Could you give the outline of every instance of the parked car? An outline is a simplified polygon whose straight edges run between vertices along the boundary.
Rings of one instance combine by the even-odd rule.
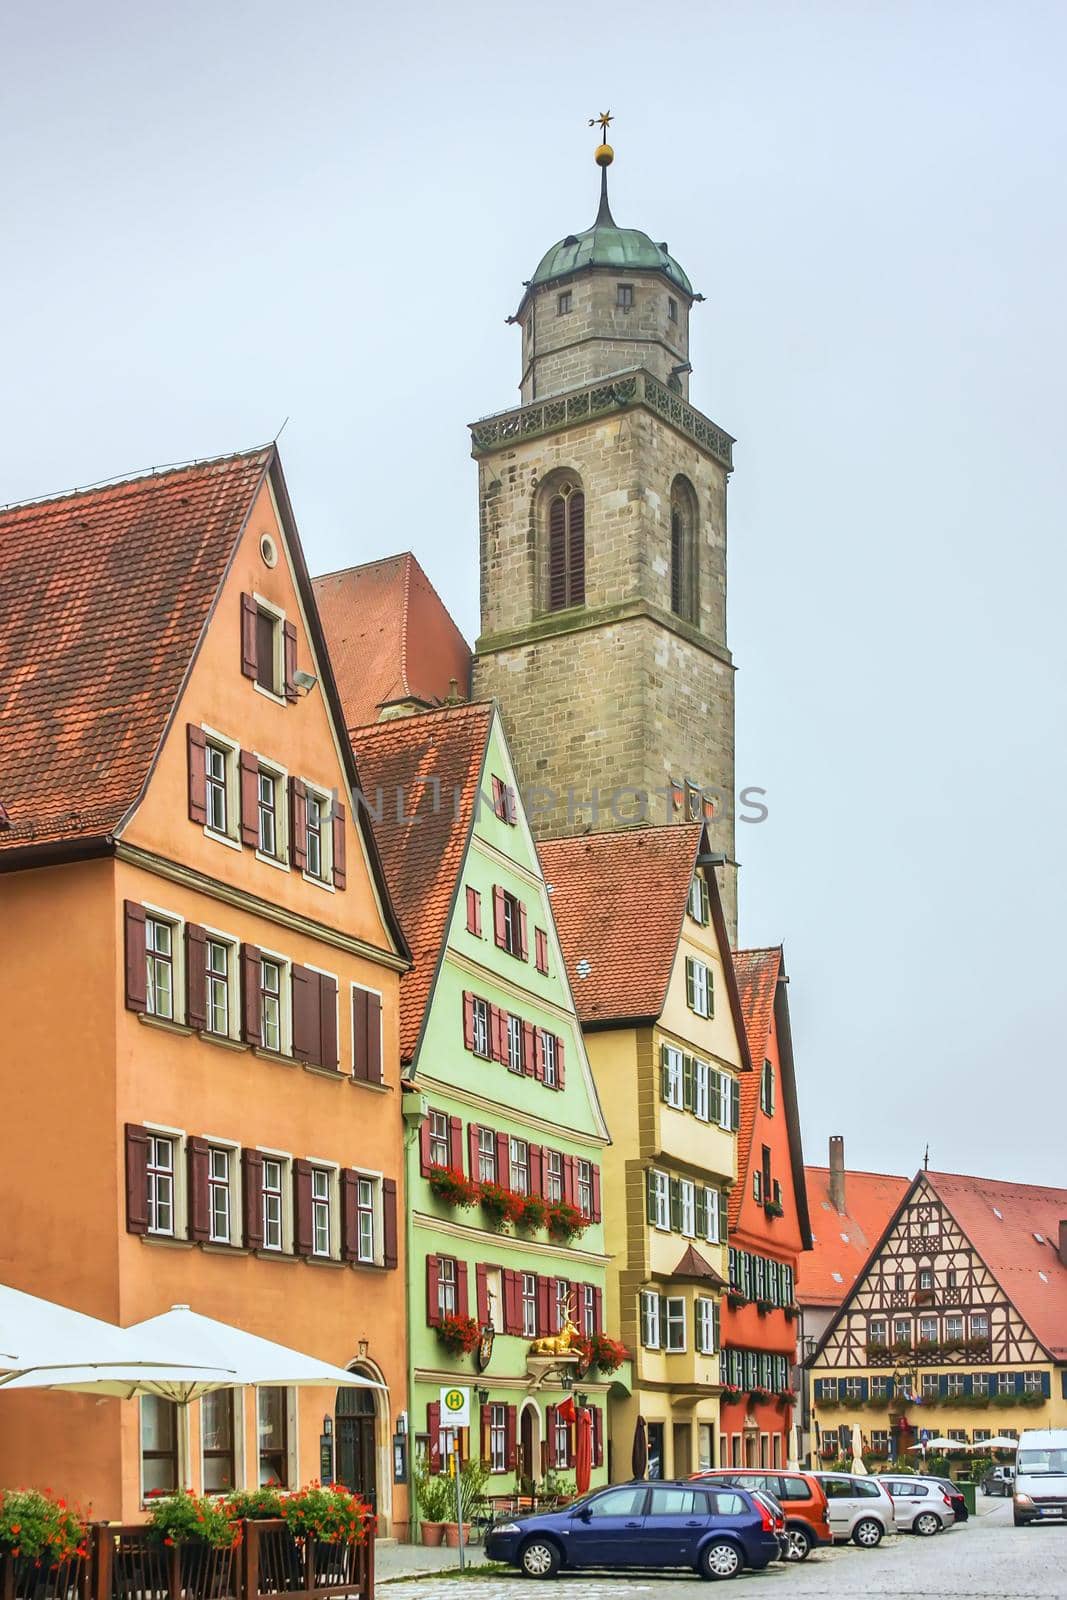
[[[827,1514],[827,1495],[815,1475],[804,1471],[772,1472],[761,1469],[720,1467],[693,1474],[694,1481],[723,1482],[743,1488],[769,1492],[781,1506],[785,1517],[789,1560],[804,1561],[813,1548],[831,1543],[832,1537]]]
[[[950,1496],[941,1480],[923,1476],[882,1474],[875,1480],[883,1484],[892,1498],[897,1531],[909,1531],[920,1536],[931,1536],[954,1524],[955,1514]]]
[[[877,1478],[836,1472],[816,1472],[816,1476],[827,1496],[829,1525],[833,1539],[842,1542],[850,1540],[862,1548],[877,1548],[885,1534],[896,1532],[896,1525],[892,1499]]]
[[[951,1504],[957,1524],[970,1520],[966,1500],[958,1484],[949,1478],[933,1476],[932,1481],[941,1485]]]
[[[1023,1430],[1018,1445],[1014,1491],[1014,1523],[1018,1526],[1052,1518],[1067,1519],[1067,1429]]]
[[[1013,1493],[1015,1474],[1015,1469],[1013,1465],[999,1464],[992,1467],[981,1480],[980,1485],[981,1492],[986,1495],[1006,1497]]]
[[[712,1488],[686,1481],[654,1483],[639,1482],[602,1489],[561,1510],[511,1519],[493,1526],[485,1537],[486,1558],[507,1563],[533,1578],[551,1578],[561,1569],[690,1568],[709,1579],[732,1579],[745,1569],[762,1570],[783,1554],[769,1505],[747,1491],[733,1487]]]

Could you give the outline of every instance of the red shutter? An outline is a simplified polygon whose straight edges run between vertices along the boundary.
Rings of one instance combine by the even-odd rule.
[[[464,992],[463,999],[463,1032],[465,1049],[473,1050],[475,1041],[474,1020],[474,996],[469,992]]]
[[[252,1249],[262,1248],[264,1242],[262,1190],[264,1157],[258,1150],[245,1148],[242,1153],[243,1240],[246,1247]]]
[[[127,899],[125,903],[125,1001],[127,1008],[141,1013],[147,1009],[146,918],[144,907]]]
[[[604,1332],[603,1307],[603,1289],[593,1285],[594,1331],[598,1333]]]
[[[432,1327],[438,1326],[440,1321],[439,1302],[438,1296],[439,1286],[439,1258],[435,1255],[429,1255],[426,1259],[426,1316],[427,1324]]]
[[[517,824],[517,800],[515,788],[507,785],[504,792],[505,804],[505,817],[507,822],[513,825]]]
[[[467,930],[473,934],[480,937],[481,933],[481,898],[478,890],[469,886],[466,889],[466,922]]]
[[[188,922],[185,929],[186,988],[186,1022],[192,1028],[204,1028],[207,1022],[206,999],[206,933],[202,927]]]
[[[398,1265],[398,1229],[397,1182],[390,1178],[383,1178],[382,1183],[383,1238],[383,1267],[387,1269],[396,1269]]]
[[[496,1180],[499,1185],[506,1188],[510,1186],[510,1155],[509,1136],[505,1133],[496,1133],[496,1163],[497,1167]]]
[[[468,1168],[469,1176],[472,1182],[479,1182],[479,1140],[480,1126],[471,1122],[468,1126],[467,1140],[468,1146]]]
[[[506,948],[506,930],[504,906],[504,890],[496,884],[493,889],[494,935],[496,945],[501,948]]]
[[[568,1455],[567,1464],[569,1468],[573,1469],[576,1464],[576,1435],[577,1431],[576,1422],[573,1421],[568,1424]],[[575,1410],[573,1401],[571,1401],[572,1413]]]
[[[518,906],[519,936],[519,954],[522,960],[528,960],[527,915],[525,905],[519,901]]]
[[[591,1407],[593,1430],[593,1449],[592,1466],[597,1467],[603,1465],[603,1412],[599,1406]]]
[[[358,1175],[350,1169],[344,1168],[340,1175],[342,1235],[342,1259],[351,1262],[358,1260]]]
[[[544,1152],[543,1147],[537,1144],[529,1144],[529,1160],[530,1190],[532,1194],[544,1196]]]
[[[438,1475],[442,1469],[442,1464],[440,1444],[440,1402],[430,1402],[427,1406],[427,1430],[429,1437],[429,1470],[431,1475]]]
[[[313,1248],[312,1202],[312,1167],[306,1160],[298,1159],[293,1162],[294,1210],[294,1232],[296,1254],[311,1255]]]
[[[584,495],[580,492],[571,494],[568,504],[569,537],[568,542],[569,567],[568,578],[568,601],[571,606],[584,603],[585,595],[584,528]]]
[[[548,967],[547,952],[547,936],[545,930],[538,928],[535,931],[535,961],[537,970],[543,974],[547,974]]]
[[[506,1470],[510,1472],[515,1470],[517,1461],[517,1408],[513,1403],[505,1406],[505,1448]]]
[[[126,1124],[125,1133],[125,1164],[127,1231],[144,1236],[148,1231],[147,1173],[149,1134],[146,1129],[138,1125]]]
[[[254,849],[259,846],[258,795],[259,764],[255,755],[242,749],[239,760],[240,780],[240,836],[242,845]]]
[[[525,1021],[522,1024],[522,1051],[523,1071],[526,1076],[536,1076],[537,1040],[535,1027],[531,1022]]]
[[[543,1042],[544,1036],[543,1031],[538,1027],[535,1031],[534,1076],[537,1082],[544,1082],[544,1053]]]
[[[505,1269],[503,1273],[503,1333],[508,1334],[521,1334],[522,1329],[521,1310],[521,1281],[519,1273],[511,1269]]]
[[[190,1137],[187,1142],[187,1155],[189,1190],[188,1227],[190,1239],[198,1241],[210,1240],[209,1146],[206,1140],[198,1137]]]
[[[537,1281],[537,1306],[538,1332],[541,1337],[557,1331],[554,1325],[554,1279],[538,1276]]]
[[[480,1436],[481,1458],[484,1465],[489,1466],[491,1461],[491,1409],[489,1403],[480,1405]]]
[[[260,948],[244,943],[241,948],[241,966],[243,1021],[243,1034],[246,1042],[259,1046],[262,1040],[261,999],[260,991],[262,954]]]
[[[339,1061],[337,1005],[338,987],[336,979],[325,974],[318,974],[319,992],[320,1044],[318,1059],[321,1066],[336,1069]]]
[[[456,1260],[456,1296],[457,1316],[468,1316],[469,1310],[468,1267],[466,1261]]]
[[[258,667],[257,636],[258,608],[252,595],[241,593],[241,674],[256,680]]]
[[[555,1469],[556,1457],[556,1439],[557,1407],[553,1405],[546,1406],[545,1425],[546,1466],[551,1469]]]
[[[291,968],[291,1002],[292,1054],[301,1061],[318,1064],[321,1036],[321,1029],[319,1009],[320,997],[318,974],[294,963]]]
[[[294,677],[297,666],[297,634],[295,624],[287,620],[283,625],[284,663],[284,694],[287,701],[295,701],[299,695]]]
[[[591,1169],[592,1176],[591,1180],[592,1196],[592,1222],[598,1222],[602,1221],[601,1208],[601,1171],[599,1165],[593,1163]]]
[[[490,1313],[488,1287],[488,1266],[484,1263],[476,1263],[476,1314],[480,1325],[485,1326],[489,1321]]]
[[[488,1008],[489,1058],[493,1060],[499,1060],[500,1011],[497,1006],[490,1004]]]
[[[419,1131],[420,1153],[420,1174],[424,1177],[428,1176],[432,1163],[430,1149],[430,1123],[428,1115],[421,1121]]]
[[[187,724],[188,780],[188,812],[190,820],[202,825],[207,823],[206,790],[206,739],[202,729],[192,724]]]
[[[506,807],[504,786],[502,780],[496,776],[492,777],[492,787],[493,809],[494,813],[499,819],[504,820],[506,813]]]
[[[353,1077],[364,1081],[368,1079],[367,1038],[367,1019],[368,991],[358,988],[352,988],[352,1017],[353,1039],[352,1043]]]
[[[302,780],[293,777],[290,781],[290,854],[293,868],[302,871],[307,868],[307,845],[306,830],[307,822],[306,799],[306,786]]]
[[[333,849],[332,874],[334,886],[338,889],[344,889],[346,885],[346,809],[340,802],[334,801],[332,817],[332,839]]]
[[[452,1168],[459,1172],[463,1172],[462,1133],[462,1119],[456,1116],[449,1116],[449,1161]]]
[[[562,1038],[556,1037],[556,1054],[557,1088],[562,1091],[565,1086],[565,1057],[564,1042]]]

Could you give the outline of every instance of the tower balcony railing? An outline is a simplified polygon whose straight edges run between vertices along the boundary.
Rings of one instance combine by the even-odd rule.
[[[583,387],[488,416],[471,425],[472,453],[477,456],[523,440],[622,411],[641,404],[713,455],[728,471],[732,469],[732,438],[646,369],[636,368],[618,373]]]

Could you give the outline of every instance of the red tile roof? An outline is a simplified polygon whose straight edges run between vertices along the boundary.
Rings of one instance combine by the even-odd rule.
[[[439,704],[455,693],[465,700],[470,693],[471,651],[414,555],[409,552],[315,578],[313,584],[349,728],[376,722],[382,705],[413,699],[428,707]]]
[[[552,907],[580,1020],[583,1024],[657,1017],[662,1010],[676,955],[697,853],[704,831],[702,823],[629,829],[540,841],[538,848],[545,880],[553,887]]]
[[[773,1026],[775,994],[782,961],[782,951],[780,947],[734,952],[734,965],[751,1056],[757,1069],[762,1065]],[[738,1180],[729,1195],[728,1222],[730,1228],[737,1227],[743,1197],[747,1191],[749,1164],[760,1091],[760,1071],[756,1071],[741,1078],[740,1115],[738,1142]]]
[[[0,511],[0,798],[11,825],[0,829],[0,852],[60,844],[70,848],[112,833],[141,793],[242,526],[275,452],[269,447]]]
[[[355,731],[353,737],[364,796],[375,814],[381,789],[381,820],[373,824],[392,900],[406,934],[415,964],[401,981],[401,1059],[406,1062],[413,1060],[447,931],[454,895],[472,828],[474,808],[494,712],[492,704],[481,703],[393,718]]]
[[[1058,1257],[1059,1223],[1067,1220],[1067,1189],[1040,1187],[928,1170],[924,1175],[1028,1326],[1054,1359],[1067,1360],[1067,1268]]]
[[[808,1166],[804,1168],[812,1232],[812,1250],[801,1256],[798,1267],[797,1300],[800,1305],[837,1306],[845,1299],[909,1188],[910,1180],[901,1176],[852,1171],[845,1172],[845,1213],[840,1215],[829,1199],[829,1167]]]

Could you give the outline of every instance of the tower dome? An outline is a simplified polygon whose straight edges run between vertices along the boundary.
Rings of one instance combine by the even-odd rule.
[[[655,243],[649,235],[638,229],[619,227],[613,219],[607,199],[606,167],[602,167],[602,187],[600,207],[593,226],[578,234],[570,234],[552,246],[543,256],[527,286],[531,290],[586,268],[600,267],[623,272],[659,272],[687,296],[694,299],[694,292],[687,274],[669,252],[666,243]]]

